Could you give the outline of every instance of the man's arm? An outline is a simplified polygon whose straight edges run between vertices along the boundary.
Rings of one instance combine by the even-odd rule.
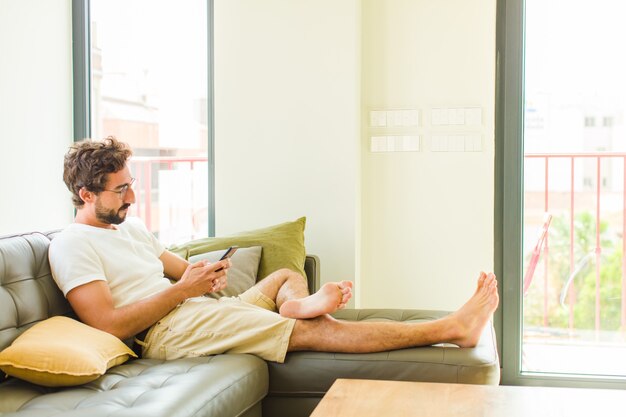
[[[123,340],[133,336],[152,325],[167,314],[183,301],[188,298],[219,290],[225,282],[226,272],[230,265],[229,261],[222,261],[207,265],[203,261],[188,265],[175,284],[163,291],[150,297],[119,308],[115,308],[109,288],[105,281],[93,281],[75,288],[68,292],[67,298],[80,320],[91,326],[107,332]],[[216,272],[221,267],[225,269]]]
[[[167,250],[165,250],[159,258],[164,266],[164,272],[166,277],[173,279],[177,281],[181,278],[184,273],[189,265],[189,262],[182,258]]]

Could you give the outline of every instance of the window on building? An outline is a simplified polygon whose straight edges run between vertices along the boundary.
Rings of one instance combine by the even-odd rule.
[[[594,127],[595,125],[595,117],[591,116],[586,116],[584,119],[584,123],[585,127]]]

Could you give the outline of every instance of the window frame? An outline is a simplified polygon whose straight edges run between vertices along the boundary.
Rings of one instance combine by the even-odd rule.
[[[496,330],[498,334],[502,372],[502,385],[512,385],[622,389],[626,388],[626,377],[590,376],[570,376],[565,374],[521,372],[522,324],[521,286],[523,263],[522,250],[523,224],[524,98],[525,0],[498,0],[497,7],[496,44],[495,175],[494,235],[495,270],[500,279],[501,306],[496,317]]]
[[[91,137],[91,54],[90,47],[91,43],[90,28],[90,0],[72,0],[72,32],[73,44],[72,48],[73,66],[73,89],[74,141],[78,141]],[[208,236],[215,236],[215,163],[214,140],[215,129],[214,124],[214,0],[207,0],[207,75],[208,79],[207,104],[207,124],[208,130],[207,134],[208,186]]]

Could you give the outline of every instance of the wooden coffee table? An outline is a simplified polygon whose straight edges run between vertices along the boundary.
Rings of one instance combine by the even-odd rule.
[[[498,386],[473,385],[459,384],[337,379],[313,412],[311,417],[378,417],[384,416],[467,417],[575,417],[626,416],[626,390]]]

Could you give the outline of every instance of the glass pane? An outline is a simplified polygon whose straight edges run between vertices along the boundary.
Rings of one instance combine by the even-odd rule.
[[[207,147],[208,142],[207,29],[206,0],[189,0],[174,3],[162,0],[91,0],[91,107],[92,137],[101,138],[111,135],[130,144],[134,151],[130,169],[137,180],[137,202],[132,208],[131,214],[142,218],[150,230],[166,245],[208,235],[208,180]]]
[[[626,376],[626,310],[624,257],[626,253],[624,211],[626,200],[624,189],[626,150],[624,115],[626,96],[626,56],[620,52],[626,33],[626,3],[610,0],[550,0],[526,0],[526,36],[524,166],[524,275],[522,371],[584,375]]]

